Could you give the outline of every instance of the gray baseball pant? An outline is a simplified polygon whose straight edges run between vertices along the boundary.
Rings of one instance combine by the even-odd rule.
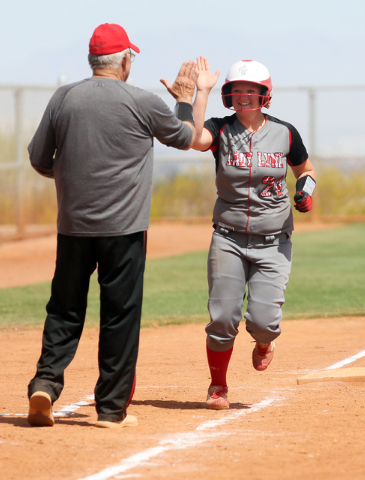
[[[246,320],[246,329],[255,340],[261,343],[269,343],[280,335],[280,322],[282,318],[282,312],[281,307],[285,301],[284,294],[289,278],[291,268],[292,246],[289,233],[268,236],[247,234],[223,230],[219,226],[213,234],[208,259],[208,273],[209,295],[208,308],[211,320],[206,329],[208,347],[214,351],[225,351],[231,348],[238,333],[238,327],[242,317],[243,302],[246,294],[246,283],[248,287],[248,299],[247,310],[244,316]]]

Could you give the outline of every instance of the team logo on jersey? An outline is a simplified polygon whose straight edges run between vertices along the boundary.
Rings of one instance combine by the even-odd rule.
[[[258,167],[277,168],[283,168],[284,166],[282,162],[283,153],[281,152],[270,153],[264,152],[257,152],[258,160]]]
[[[236,151],[235,151],[233,155],[231,150],[229,150],[228,155],[228,157],[226,165],[233,166],[242,167],[240,168],[250,167],[252,166],[252,162],[251,162],[253,154],[249,152],[244,153]]]

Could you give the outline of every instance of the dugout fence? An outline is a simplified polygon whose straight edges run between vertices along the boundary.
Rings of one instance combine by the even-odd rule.
[[[291,86],[275,88],[272,105],[268,113],[291,123],[299,130],[308,149],[312,160],[319,172],[324,172],[319,191],[324,193],[315,202],[316,208],[309,218],[316,221],[319,216],[328,218],[338,215],[358,219],[365,218],[365,188],[362,176],[365,172],[365,137],[363,133],[365,102],[365,85],[348,85],[344,86]],[[21,238],[54,230],[56,214],[56,200],[53,181],[38,175],[29,165],[27,146],[38,125],[49,99],[59,85],[28,85],[0,84],[0,183],[0,239]],[[211,203],[214,197],[214,162],[211,153],[181,152],[170,149],[156,142],[155,151],[153,217],[168,216],[200,217],[210,215]],[[207,111],[207,118],[213,116],[224,116],[231,113],[222,107],[219,89],[214,89],[211,94]],[[172,109],[175,102],[164,89],[149,89],[164,99]],[[170,198],[177,194],[176,208],[168,210],[164,206],[175,204]]]

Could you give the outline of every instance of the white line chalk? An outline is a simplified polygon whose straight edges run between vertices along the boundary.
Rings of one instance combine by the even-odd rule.
[[[326,368],[326,370],[340,368],[351,363],[361,358],[365,357],[365,350],[363,350],[355,355],[348,358],[331,366]]]
[[[239,410],[232,414],[225,416],[218,420],[213,420],[206,422],[199,426],[196,430],[198,431],[207,430],[221,425],[237,418],[248,413],[253,413],[257,411],[267,407],[274,403],[274,402],[282,400],[282,398],[277,397],[275,398],[270,398],[262,400],[261,402],[250,407]]]
[[[258,411],[271,405],[276,401],[281,400],[281,398],[267,398],[251,407],[243,409],[219,419],[206,422],[198,426],[195,431],[184,433],[180,433],[167,437],[161,441],[158,446],[144,450],[123,460],[120,464],[107,468],[95,474],[78,480],[106,480],[127,471],[142,465],[154,458],[170,450],[178,450],[193,447],[205,442],[212,437],[216,438],[219,435],[225,435],[225,432],[205,432],[228,422],[241,416]]]
[[[182,449],[195,446],[204,442],[213,436],[224,435],[224,432],[204,433],[203,432],[217,427],[248,413],[253,413],[269,406],[276,402],[281,400],[281,398],[276,397],[265,399],[249,408],[240,410],[232,414],[227,415],[217,420],[212,420],[204,423],[198,426],[195,431],[183,434],[182,433],[171,436],[161,441],[158,446],[140,452],[125,459],[118,465],[107,468],[96,474],[78,480],[106,480],[121,474],[127,471],[142,465],[154,458],[170,450]],[[351,363],[360,358],[365,357],[365,350],[355,355],[350,357],[327,368],[328,369],[335,369]],[[154,389],[160,387],[150,387]]]
[[[93,395],[88,395],[84,400],[77,403],[71,404],[64,407],[56,412],[54,412],[54,416],[58,417],[59,416],[63,416],[71,414],[83,406],[90,405],[90,401],[94,400],[94,395],[92,394]]]
[[[54,412],[54,416],[63,416],[74,413],[77,409],[90,404],[90,401],[94,401],[94,395],[88,395],[85,400],[80,402],[63,407],[60,411]],[[356,354],[328,367],[325,368],[325,370],[334,369],[340,368],[353,362],[361,358],[365,357],[365,349]],[[136,389],[150,389],[183,388],[179,386],[154,386],[138,387],[137,385]],[[13,414],[9,413],[0,413],[0,416],[24,416],[27,414],[19,413]],[[315,370],[313,371],[307,371],[310,373],[317,371]]]
[[[72,414],[77,410],[83,406],[91,405],[89,404],[94,400],[94,396],[93,394],[85,397],[85,400],[80,401],[76,403],[64,406],[59,410],[52,413],[56,417],[64,416]],[[9,413],[1,413],[0,416],[24,416],[28,415],[24,413],[17,413],[13,414]]]

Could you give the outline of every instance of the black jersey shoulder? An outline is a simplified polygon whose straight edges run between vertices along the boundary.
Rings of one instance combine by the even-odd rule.
[[[270,115],[266,115],[268,121],[275,123],[280,124],[284,126],[289,130],[290,134],[289,136],[290,140],[290,149],[288,157],[288,161],[289,165],[293,166],[297,166],[305,162],[308,158],[308,154],[301,137],[297,129],[293,125],[288,122],[283,121],[277,118]]]
[[[233,124],[236,120],[238,115],[234,114],[232,115],[221,118],[215,117],[211,118],[204,123],[204,127],[210,131],[213,137],[213,142],[215,137],[219,135],[223,127],[228,124],[229,125]]]
[[[217,172],[219,161],[219,142],[220,136],[222,131],[226,125],[232,125],[237,119],[237,114],[232,115],[221,118],[215,117],[211,118],[204,123],[204,127],[211,133],[212,137],[212,143],[209,149],[211,150],[215,159],[216,167],[216,172]]]

